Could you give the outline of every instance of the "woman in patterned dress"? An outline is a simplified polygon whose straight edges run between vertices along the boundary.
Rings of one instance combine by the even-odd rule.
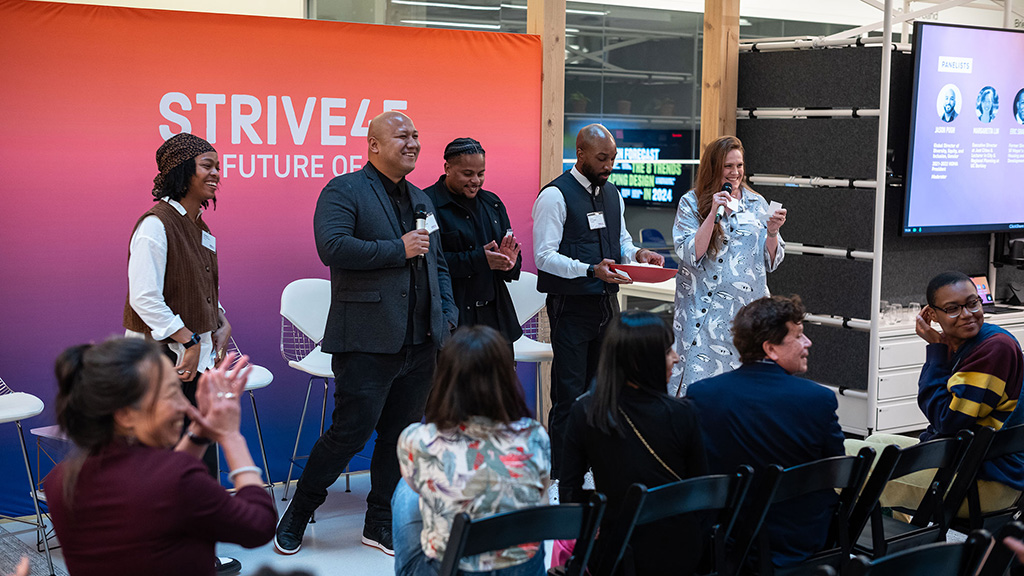
[[[437,575],[455,516],[463,511],[476,518],[547,503],[547,489],[550,482],[550,441],[543,427],[531,417],[516,375],[508,343],[494,328],[479,325],[460,328],[440,353],[432,389],[425,411],[425,423],[409,425],[399,437],[397,451],[404,482],[399,482],[392,501],[396,575]],[[462,572],[485,572],[502,576],[539,576],[545,574],[543,543],[533,543],[465,558],[459,563]]]
[[[674,249],[681,262],[676,279],[674,328],[678,352],[682,360],[674,369],[668,388],[668,393],[682,397],[690,383],[739,367],[740,363],[731,335],[731,324],[736,312],[747,303],[769,295],[765,272],[774,271],[783,260],[785,243],[779,235],[779,229],[786,220],[786,209],[769,212],[769,203],[749,186],[744,174],[744,150],[739,139],[726,135],[708,145],[700,161],[695,187],[681,198],[673,228]],[[721,206],[725,214],[720,219],[715,216]],[[731,185],[731,192],[725,190],[727,184]]]

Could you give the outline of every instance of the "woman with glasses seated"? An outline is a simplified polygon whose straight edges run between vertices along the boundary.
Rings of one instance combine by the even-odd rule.
[[[76,451],[52,470],[44,484],[55,531],[62,546],[68,571],[76,576],[122,574],[214,576],[216,542],[231,542],[250,548],[266,544],[274,535],[276,512],[240,430],[240,399],[249,369],[227,371],[235,358],[232,353],[217,367],[206,370],[198,381],[198,410],[186,400],[176,369],[154,341],[138,338],[117,338],[98,344],[76,345],[64,351],[56,361],[57,384],[56,415],[62,431],[75,443]],[[212,442],[218,442],[231,471],[228,476],[236,491],[233,496],[209,475],[200,458]],[[183,436],[186,415],[192,420]],[[247,364],[248,357],[242,357],[239,366]]]
[[[1019,343],[1010,333],[996,325],[985,323],[981,299],[973,282],[962,272],[950,271],[938,275],[931,280],[926,291],[928,304],[916,319],[916,333],[927,342],[926,357],[919,381],[918,404],[930,423],[919,439],[894,435],[875,434],[862,441],[846,440],[847,454],[855,454],[861,446],[871,445],[879,455],[886,444],[895,444],[903,447],[937,438],[953,437],[961,430],[975,430],[986,426],[998,429],[1024,423],[1024,409],[1017,408],[1024,375],[1024,361]],[[982,511],[995,511],[1011,506],[1024,488],[1024,454],[1013,454],[984,463],[978,474],[978,485]],[[882,506],[915,508],[921,500],[933,474],[926,470],[889,483],[882,497]],[[966,503],[958,515],[966,516]],[[934,328],[932,323],[938,323],[940,330]]]

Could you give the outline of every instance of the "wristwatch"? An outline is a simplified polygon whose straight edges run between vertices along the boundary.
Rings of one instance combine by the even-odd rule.
[[[206,446],[212,443],[211,439],[199,436],[195,434],[190,430],[188,430],[186,435],[189,441],[194,444],[200,446]]]
[[[592,264],[588,266],[587,273],[586,273],[588,278],[595,278],[596,276],[596,272],[595,265]]]
[[[200,336],[196,333],[192,333],[191,337],[189,341],[183,344],[184,349],[188,349],[195,345],[200,343]]]

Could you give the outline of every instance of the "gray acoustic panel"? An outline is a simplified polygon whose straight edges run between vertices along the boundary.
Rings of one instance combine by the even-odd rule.
[[[876,175],[876,156],[878,132],[878,117],[852,118],[768,119],[737,120],[737,137],[742,141],[746,152],[745,165],[748,174],[775,174],[852,179],[874,179]]]
[[[890,186],[887,192],[883,236],[883,253],[881,299],[895,303],[924,302],[926,287],[931,278],[945,270],[958,270],[966,274],[987,274],[989,234],[961,234],[922,236],[901,236],[903,200],[904,190],[903,186]],[[1003,277],[1011,274],[997,274],[998,283],[1006,292]],[[1004,294],[997,289],[996,297]],[[1002,270],[1014,270],[1005,266]]]
[[[804,332],[812,342],[808,363],[808,372],[803,376],[816,382],[844,389],[866,390],[869,379],[868,374],[870,338],[869,333],[848,329],[820,326],[804,323]]]
[[[868,251],[872,250],[873,244],[875,190],[860,188],[818,188],[758,185],[755,189],[770,201],[778,201],[787,209],[787,220],[780,232],[786,240],[811,245],[847,248]]]
[[[881,52],[878,47],[787,51],[740,54],[738,85],[738,108],[879,108]],[[891,155],[888,167],[893,174],[902,175],[906,169],[913,73],[913,57],[897,51],[891,61],[888,145]],[[873,133],[870,142],[864,143],[871,168],[869,177],[874,178],[875,152],[878,133]],[[849,148],[841,147],[820,149],[830,153],[827,157],[841,163]],[[778,171],[766,164],[755,162],[761,172],[803,175],[820,175],[804,172]],[[744,131],[745,119],[738,121],[737,132]],[[839,172],[826,172],[843,178],[847,175]],[[816,147],[804,147],[814,155]],[[746,139],[739,135],[749,150]]]
[[[836,108],[879,108],[881,68],[881,47],[859,47],[838,49],[761,52],[744,52],[739,55],[738,108],[777,107]],[[910,85],[907,79],[912,73],[913,61],[910,54],[894,53],[891,65],[890,95],[897,101],[910,101]]]
[[[767,280],[771,293],[780,295],[797,294],[801,296],[809,313],[864,319],[870,318],[870,307],[872,262],[847,259],[805,255],[787,254],[785,260],[776,271],[768,275]]]

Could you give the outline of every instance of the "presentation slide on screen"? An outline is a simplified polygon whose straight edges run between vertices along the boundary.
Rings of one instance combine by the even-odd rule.
[[[919,27],[918,77],[912,134],[911,166],[908,175],[908,207],[903,233],[950,231],[951,227],[989,227],[1000,223],[1007,229],[1024,228],[1024,195],[1019,187],[1024,175],[1024,34],[1007,31],[939,26]]]

